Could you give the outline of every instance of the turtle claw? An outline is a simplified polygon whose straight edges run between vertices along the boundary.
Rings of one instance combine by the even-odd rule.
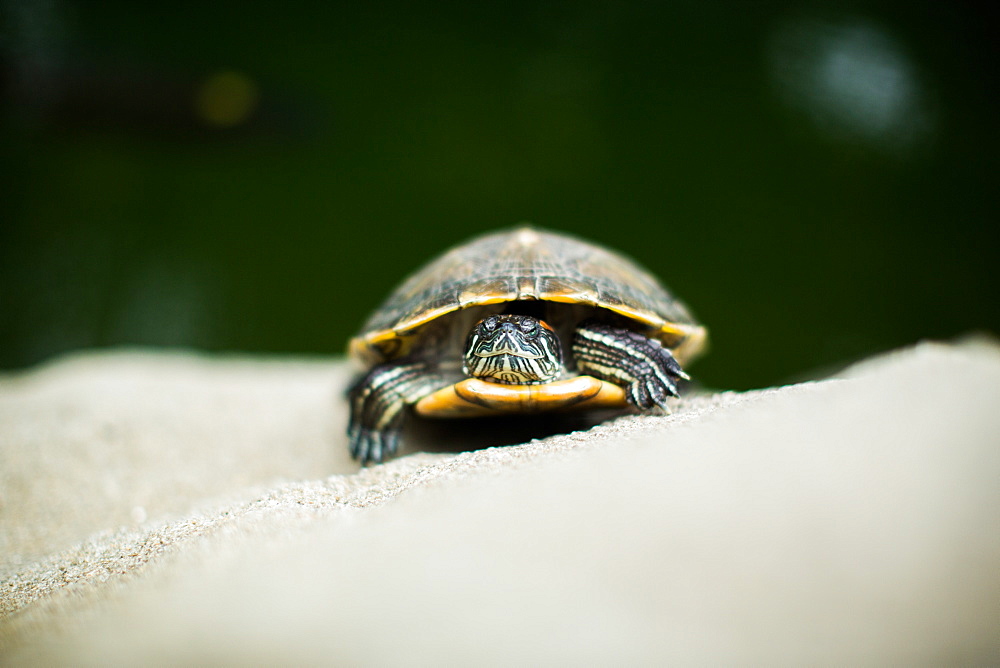
[[[363,465],[371,463],[380,463],[395,454],[398,449],[399,439],[399,431],[394,429],[390,430],[376,430],[364,428],[356,428],[349,431],[350,450],[351,456]]]
[[[664,390],[664,386],[651,379],[646,379],[645,385],[652,403],[645,408],[653,408],[654,405],[664,410],[667,410],[666,400],[669,393],[669,388]],[[673,388],[674,396],[676,396],[676,388]]]
[[[648,399],[646,396],[646,390],[643,383],[639,381],[635,381],[629,385],[626,391],[627,401],[634,406],[643,407],[648,403]]]
[[[433,372],[425,362],[404,359],[377,366],[360,379],[348,392],[351,409],[348,436],[351,456],[363,464],[381,462],[397,452],[406,407],[448,383],[440,374]]]
[[[643,411],[653,410],[658,407],[664,411],[669,412],[666,401],[668,395],[677,397],[675,388],[672,393],[669,387],[653,379],[645,378],[630,383],[626,391],[626,396],[629,403]]]
[[[683,373],[672,355],[664,348],[657,346],[657,350],[660,354],[653,361],[648,368],[641,368],[637,379],[631,383],[627,396],[630,403],[641,410],[648,411],[658,408],[665,412],[669,413],[667,402],[668,397],[679,397],[676,381]]]
[[[640,410],[647,411],[657,408],[667,411],[667,397],[678,397],[677,379],[689,379],[669,350],[657,340],[651,339],[629,329],[591,322],[582,324],[577,330],[573,348],[578,368],[583,372],[622,386],[626,391],[626,400]]]

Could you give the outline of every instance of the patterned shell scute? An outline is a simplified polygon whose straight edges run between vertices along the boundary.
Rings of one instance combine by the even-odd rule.
[[[362,336],[388,330],[403,334],[446,313],[470,306],[504,302],[522,299],[535,299],[601,306],[638,319],[654,327],[667,323],[696,324],[684,305],[672,297],[649,273],[627,258],[569,236],[528,228],[483,236],[451,250],[423,267],[402,284],[371,317],[363,329]]]

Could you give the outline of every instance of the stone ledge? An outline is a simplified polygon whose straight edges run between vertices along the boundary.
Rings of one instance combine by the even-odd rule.
[[[227,359],[144,353],[85,355],[0,381],[0,474],[4,496],[0,512],[4,581],[0,586],[0,643],[21,659],[68,662],[383,663],[643,662],[730,663],[983,662],[1000,658],[995,630],[1000,624],[1000,540],[995,531],[1000,513],[1000,353],[991,344],[923,345],[866,362],[831,380],[748,393],[687,398],[670,417],[626,417],[591,429],[514,446],[454,454],[417,454],[359,472],[341,448],[344,413],[339,395],[350,373],[342,362]]]

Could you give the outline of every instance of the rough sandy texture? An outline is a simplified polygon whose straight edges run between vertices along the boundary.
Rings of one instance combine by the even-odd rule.
[[[359,472],[344,454],[342,390],[350,371],[342,362],[261,360],[144,353],[84,355],[0,381],[0,653],[11,663],[304,663],[367,664],[656,663],[883,664],[998,663],[1000,654],[1000,352],[990,343],[957,346],[925,345],[866,362],[831,380],[743,394],[726,393],[686,399],[667,417],[627,417],[594,428],[519,445],[453,454],[416,454]]]

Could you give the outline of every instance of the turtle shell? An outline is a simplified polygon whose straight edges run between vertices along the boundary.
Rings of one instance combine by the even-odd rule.
[[[424,266],[399,286],[374,313],[350,345],[350,354],[371,366],[409,353],[419,342],[420,329],[443,316],[463,309],[520,300],[540,300],[608,309],[635,322],[636,329],[663,342],[683,365],[703,350],[707,334],[682,303],[671,295],[650,273],[626,257],[568,235],[526,227],[482,236],[456,247]]]

